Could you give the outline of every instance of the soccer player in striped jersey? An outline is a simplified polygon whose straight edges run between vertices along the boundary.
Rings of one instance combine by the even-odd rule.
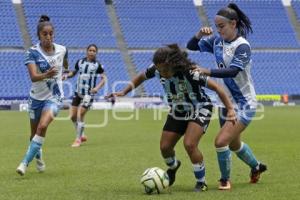
[[[82,58],[77,61],[75,66],[75,70],[68,73],[66,78],[70,78],[74,76],[79,72],[79,75],[77,81],[75,93],[73,97],[72,104],[71,115],[71,119],[75,127],[76,133],[76,138],[71,147],[80,147],[81,143],[86,141],[88,139],[84,133],[84,128],[85,124],[84,122],[84,118],[87,112],[92,104],[94,100],[94,96],[99,90],[99,89],[103,87],[107,79],[102,65],[96,60],[96,56],[98,51],[98,47],[94,44],[90,44],[87,48],[86,57]],[[100,75],[101,81],[96,85],[97,79]]]
[[[176,158],[174,149],[176,144],[183,135],[183,141],[185,149],[192,163],[194,173],[196,180],[195,191],[203,191],[207,190],[207,186],[205,182],[205,167],[202,154],[198,148],[199,141],[205,132],[209,124],[213,106],[210,99],[204,92],[203,87],[207,87],[217,92],[217,93],[228,110],[227,117],[233,124],[235,121],[235,112],[229,98],[225,94],[222,88],[206,76],[194,71],[196,64],[191,62],[187,57],[187,53],[181,50],[176,43],[159,49],[154,53],[153,60],[153,64],[145,71],[136,76],[126,88],[122,91],[108,95],[108,97],[117,96],[124,96],[134,88],[139,86],[144,81],[156,77],[160,80],[168,100],[170,111],[166,120],[161,137],[160,146],[161,154],[169,168],[167,171],[170,181],[170,185],[174,184],[176,171],[180,166],[180,161]]]
[[[37,160],[37,169],[41,172],[45,170],[45,164],[42,158],[41,149],[45,139],[47,128],[59,111],[63,99],[62,78],[63,68],[68,68],[67,54],[68,56],[66,47],[57,44],[53,42],[54,34],[54,28],[48,16],[42,15],[37,26],[37,34],[40,42],[27,50],[25,57],[25,65],[27,66],[32,83],[29,100],[29,111],[31,130],[30,144],[24,158],[16,170],[20,175],[24,175],[29,164],[33,160],[34,156]]]
[[[230,176],[231,156],[231,151],[234,151],[239,158],[251,168],[250,177],[250,182],[255,183],[258,181],[262,172],[266,171],[267,167],[256,159],[253,153],[248,145],[241,141],[241,134],[247,127],[255,115],[257,104],[255,91],[250,72],[251,65],[252,65],[250,44],[245,38],[249,32],[252,32],[251,23],[249,19],[239,8],[236,4],[230,3],[227,7],[220,9],[215,17],[215,24],[219,35],[213,35],[212,27],[202,27],[188,43],[187,48],[191,50],[198,50],[201,52],[209,52],[214,54],[218,68],[209,70],[204,68],[197,69],[201,73],[209,76],[219,78],[218,81],[224,86],[225,90],[235,107],[239,121],[235,124],[229,123],[224,121],[224,116],[226,116],[227,109],[222,106],[219,110],[219,116],[221,129],[215,140],[215,144],[221,175],[219,190],[227,190],[231,188],[231,184],[229,180]],[[204,35],[209,37],[202,38]]]

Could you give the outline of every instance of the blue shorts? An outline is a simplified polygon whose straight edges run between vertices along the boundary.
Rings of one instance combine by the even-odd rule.
[[[246,126],[248,126],[252,120],[256,113],[256,109],[254,108],[248,108],[244,109],[235,109],[236,114],[237,116],[237,120],[241,122]],[[219,108],[219,122],[221,127],[223,126],[226,121],[227,111],[227,109],[225,108]]]
[[[31,97],[30,97],[28,101],[29,107],[28,109],[29,113],[30,119],[36,122],[39,122],[42,112],[47,110],[51,110],[53,114],[54,118],[58,113],[61,107],[61,103],[60,102],[56,102],[49,100],[37,100]]]

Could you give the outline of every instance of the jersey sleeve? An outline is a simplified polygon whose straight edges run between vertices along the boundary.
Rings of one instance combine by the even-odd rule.
[[[25,54],[25,62],[24,60],[25,65],[27,65],[31,63],[36,63],[36,60],[33,53],[32,53],[30,49],[26,51]]]
[[[74,68],[75,70],[74,69],[74,74],[78,74],[77,73],[79,70],[79,64],[80,60],[77,60],[77,61]]]
[[[217,37],[213,35],[213,36],[206,37],[201,39],[198,44],[199,46],[200,51],[202,52],[206,52],[213,53],[213,50],[214,42],[216,38]]]
[[[146,69],[145,74],[145,75],[147,79],[150,79],[156,76],[155,75],[156,68],[154,64],[152,64]]]
[[[69,69],[68,54],[68,50],[69,49],[65,48],[65,54],[63,60],[63,66],[65,70],[68,70]]]
[[[251,50],[249,45],[247,44],[240,44],[242,45],[238,46],[236,50],[232,60],[230,64],[230,67],[236,67],[240,69],[240,70],[244,70],[248,63],[250,62],[251,58]]]
[[[66,47],[66,49],[65,52],[66,50],[64,57],[65,60],[68,60],[68,49]]]
[[[104,73],[104,68],[98,61],[98,67],[96,72],[97,74],[101,74]]]
[[[190,70],[189,73],[190,78],[194,81],[196,82],[201,86],[207,87],[208,78],[209,77],[205,75],[200,73],[201,72]]]

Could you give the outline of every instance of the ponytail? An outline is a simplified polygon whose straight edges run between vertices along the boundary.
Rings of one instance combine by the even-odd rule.
[[[252,26],[252,24],[250,20],[238,6],[234,3],[229,3],[227,7],[220,9],[216,14],[224,17],[230,20],[236,20],[237,24],[237,28],[239,32],[239,34],[245,37],[250,33],[253,33]]]
[[[54,30],[54,28],[51,22],[50,23],[50,18],[46,15],[41,15],[39,21],[38,20],[37,31],[37,35],[40,40],[39,34],[40,32],[43,28],[43,27],[48,25],[52,27]]]

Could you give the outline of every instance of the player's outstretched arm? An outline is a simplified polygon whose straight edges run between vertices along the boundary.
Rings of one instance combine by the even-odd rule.
[[[220,78],[232,78],[236,77],[240,70],[240,69],[236,67],[232,67],[220,69],[209,69],[197,66],[197,68],[193,70],[196,71],[200,72],[200,73],[211,77]]]
[[[223,88],[215,82],[214,81],[209,79],[207,82],[207,87],[210,89],[215,91],[218,95],[221,100],[225,106],[227,110],[227,120],[232,122],[233,123],[237,122],[236,121],[236,116],[233,105],[232,104],[229,98],[226,94]]]
[[[106,96],[106,98],[111,98],[117,96],[124,96],[134,89],[135,88],[136,88],[147,79],[145,73],[143,72],[139,74],[130,81],[130,82],[123,90],[118,92],[112,93]]]

